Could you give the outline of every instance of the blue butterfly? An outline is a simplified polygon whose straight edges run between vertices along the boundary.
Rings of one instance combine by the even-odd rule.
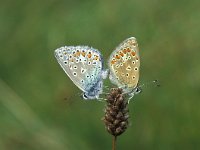
[[[103,69],[103,60],[102,56],[98,50],[91,47],[85,46],[65,46],[55,50],[55,56],[58,62],[65,72],[77,87],[83,91],[83,95],[82,95],[84,99],[99,99],[99,95],[102,94],[103,90],[102,91],[103,85],[103,81],[101,81],[107,77],[107,71]]]

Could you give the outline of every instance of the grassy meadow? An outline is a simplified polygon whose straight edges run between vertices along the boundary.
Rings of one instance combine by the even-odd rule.
[[[87,45],[97,48],[103,55],[106,67],[110,55],[117,45],[125,39],[132,36],[136,37],[139,44],[141,61],[140,78],[140,84],[147,83],[156,79],[160,80],[161,87],[157,88],[150,84],[142,93],[134,97],[134,101],[129,103],[130,117],[130,125],[126,132],[117,139],[117,150],[196,150],[200,149],[200,32],[200,0],[184,1],[164,0],[159,1],[137,0],[117,1],[107,0],[73,0],[58,1],[54,0],[30,0],[6,1],[0,0],[0,150],[110,150],[112,137],[106,132],[102,119],[104,112],[105,102],[93,101],[83,101],[80,97],[81,91],[76,87],[59,66],[54,56],[54,50],[64,45]],[[107,79],[104,85],[115,87]]]

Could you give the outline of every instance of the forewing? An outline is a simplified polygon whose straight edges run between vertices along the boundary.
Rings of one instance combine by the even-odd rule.
[[[139,51],[138,44],[135,37],[131,37],[122,42],[115,50],[111,55],[109,60],[108,65],[110,69],[110,78],[113,83],[118,85],[119,87],[123,87],[134,88],[137,86],[139,78],[140,60],[139,55]]]
[[[62,47],[55,50],[55,58],[56,56],[58,62],[65,72],[77,87],[81,89],[82,91],[86,92],[90,90],[100,79],[101,81],[102,65],[102,57],[99,51],[93,48],[86,46],[64,46],[66,47]]]

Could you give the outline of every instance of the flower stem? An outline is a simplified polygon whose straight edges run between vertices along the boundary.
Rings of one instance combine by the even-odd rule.
[[[116,150],[116,144],[117,136],[113,136],[112,145],[112,150]]]

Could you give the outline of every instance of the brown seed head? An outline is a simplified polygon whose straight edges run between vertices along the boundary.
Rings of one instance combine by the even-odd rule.
[[[115,88],[111,89],[109,94],[107,97],[107,105],[105,111],[105,115],[103,119],[104,122],[106,127],[107,131],[114,136],[117,136],[123,133],[127,129],[128,125],[128,117],[129,119],[128,110],[128,103],[124,96],[123,97],[122,89],[118,88]]]

